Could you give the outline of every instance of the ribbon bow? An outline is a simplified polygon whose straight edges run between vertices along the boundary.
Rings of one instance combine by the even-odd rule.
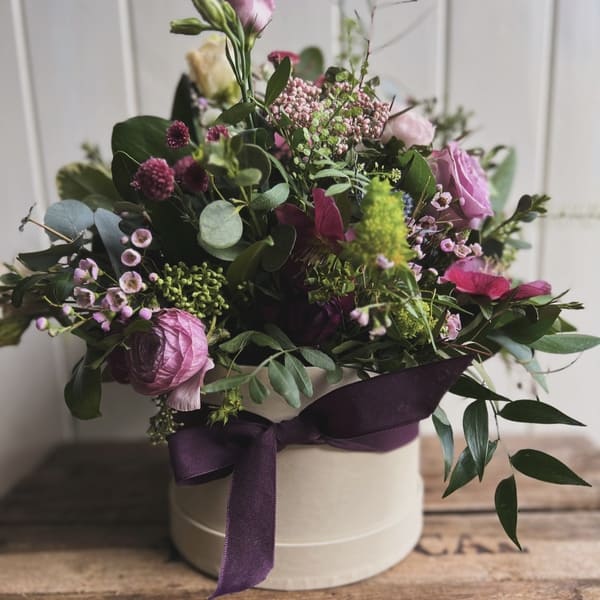
[[[471,357],[458,357],[380,376],[338,388],[319,398],[294,418],[280,423],[274,423],[251,413],[243,412],[223,426],[206,425],[207,407],[195,412],[169,440],[170,457],[176,482],[180,484],[200,484],[233,473],[227,513],[224,549],[217,588],[211,598],[248,589],[262,582],[274,566],[276,485],[276,453],[289,444],[326,444],[346,450],[384,452],[399,448],[417,438],[419,421],[431,415],[444,394],[471,362]]]

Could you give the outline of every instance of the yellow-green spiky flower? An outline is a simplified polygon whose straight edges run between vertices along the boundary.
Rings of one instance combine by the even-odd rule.
[[[382,256],[393,263],[395,268],[406,266],[408,260],[414,256],[407,240],[408,230],[405,222],[404,209],[404,204],[401,194],[393,191],[389,182],[382,179],[373,179],[362,202],[363,219],[354,227],[356,239],[347,245],[347,253],[354,260],[370,266],[376,265],[378,257]]]

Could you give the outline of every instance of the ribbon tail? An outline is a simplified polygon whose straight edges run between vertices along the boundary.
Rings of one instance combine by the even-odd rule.
[[[269,427],[261,435],[257,436],[243,453],[236,465],[233,473],[227,513],[225,541],[217,587],[211,598],[242,591],[255,586],[265,579],[273,567],[274,561],[276,490],[276,465],[277,443],[274,427]]]

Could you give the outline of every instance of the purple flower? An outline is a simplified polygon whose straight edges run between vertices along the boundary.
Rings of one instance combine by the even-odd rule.
[[[86,258],[88,259],[81,259],[78,264],[78,268],[74,270],[73,280],[76,285],[84,285],[97,280],[99,273],[99,269],[97,263],[92,259]]]
[[[138,272],[132,271],[127,271],[120,277],[119,282],[120,288],[127,294],[133,294],[138,292],[142,290],[143,286],[142,278]]]
[[[140,309],[139,313],[139,317],[144,320],[150,320],[152,317],[152,310],[146,307],[144,307]]]
[[[120,317],[126,320],[131,318],[133,316],[133,312],[134,312],[132,307],[128,305],[125,305],[120,311]]]
[[[104,308],[113,312],[118,312],[128,305],[128,299],[124,291],[117,287],[112,287],[107,290],[105,297],[102,299],[101,306]]]
[[[142,258],[139,252],[133,249],[125,249],[121,255],[121,263],[128,267],[134,267],[141,263]]]
[[[269,23],[275,8],[275,0],[227,0],[235,10],[245,29],[254,32],[261,32]]]
[[[148,247],[151,243],[153,238],[151,231],[145,228],[137,228],[131,235],[131,242],[135,247],[140,248],[144,248]]]
[[[35,325],[38,330],[40,331],[44,331],[48,329],[49,325],[48,319],[45,317],[38,317],[35,321]]]
[[[177,120],[168,127],[166,134],[166,142],[168,147],[172,149],[180,149],[190,144],[190,133],[188,127],[184,122]]]
[[[362,327],[368,326],[369,320],[369,311],[367,310],[356,308],[349,313],[350,318],[355,321]]]
[[[443,329],[442,339],[447,341],[451,341],[455,340],[458,336],[462,328],[461,319],[459,314],[454,314],[447,312],[445,319],[445,326]]]
[[[493,214],[490,199],[489,185],[485,174],[477,158],[470,155],[460,148],[456,142],[451,142],[443,150],[434,150],[431,155],[430,162],[437,183],[458,200],[458,207],[452,206],[441,213],[441,218],[451,221],[455,228],[468,228],[475,229],[479,228],[485,218]]]
[[[77,306],[81,308],[89,308],[93,306],[96,298],[95,294],[90,290],[84,287],[76,286],[73,291],[73,295],[76,301]]]
[[[215,365],[208,355],[208,345],[203,322],[185,311],[173,308],[160,311],[154,315],[151,331],[136,332],[127,339],[128,350],[120,350],[127,366],[126,374],[120,373],[121,379],[128,379],[135,390],[144,395],[155,396],[168,393],[168,403],[171,408],[182,411],[199,409],[200,405],[200,390],[206,372]]]
[[[191,156],[186,156],[175,163],[174,167],[175,179],[186,191],[196,193],[207,192],[209,185],[209,176],[205,169]]]
[[[164,159],[151,157],[140,165],[131,183],[132,187],[137,190],[150,199],[157,201],[162,201],[166,200],[173,194],[175,183],[174,172]]]

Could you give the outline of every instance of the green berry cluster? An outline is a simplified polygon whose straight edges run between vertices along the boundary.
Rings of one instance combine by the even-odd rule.
[[[157,445],[166,443],[168,437],[176,431],[178,424],[175,420],[174,416],[176,412],[167,405],[166,396],[162,396],[153,400],[158,407],[158,411],[150,420],[150,425],[147,431],[147,434],[152,444]]]
[[[226,283],[222,268],[212,269],[205,262],[200,265],[189,266],[181,262],[175,265],[165,264],[163,274],[156,280],[156,286],[159,292],[175,307],[188,312],[201,319],[217,317],[229,308],[228,304],[223,295],[222,290]]]

